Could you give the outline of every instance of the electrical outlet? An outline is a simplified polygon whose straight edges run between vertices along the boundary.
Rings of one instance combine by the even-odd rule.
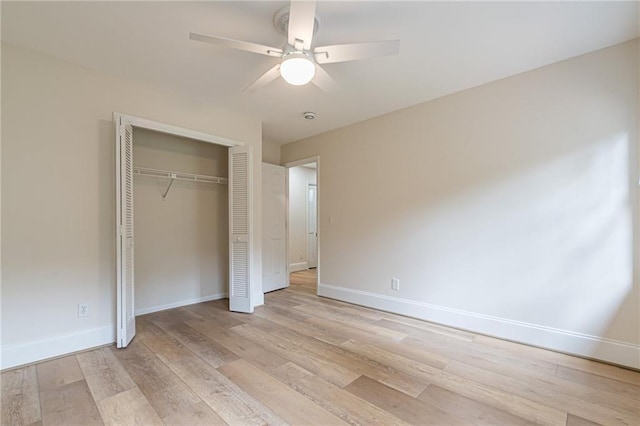
[[[304,260],[304,256],[302,252],[300,252],[299,255],[299,260]]]
[[[399,279],[395,278],[392,278],[391,283],[391,289],[397,291],[399,291]]]
[[[78,317],[83,317],[88,315],[88,304],[78,304]]]

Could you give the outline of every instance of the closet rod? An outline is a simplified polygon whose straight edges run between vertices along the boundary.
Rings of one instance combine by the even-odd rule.
[[[135,174],[152,177],[163,178],[167,178],[179,180],[185,180],[202,182],[207,183],[227,184],[227,178],[181,172],[163,170],[157,169],[134,167],[133,170]]]
[[[162,198],[165,199],[172,185],[174,180],[180,180],[206,183],[227,184],[227,178],[181,172],[170,171],[150,168],[134,167],[133,172],[138,175],[143,176],[158,178],[171,179],[166,189],[163,194]]]

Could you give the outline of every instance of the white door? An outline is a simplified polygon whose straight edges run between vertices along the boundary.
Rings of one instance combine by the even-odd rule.
[[[251,187],[252,179],[251,154],[250,147],[240,146],[229,148],[229,177],[228,181],[229,187],[229,258],[230,262],[229,273],[229,307],[231,311],[243,312],[248,313],[253,312],[251,267],[252,263],[251,255],[252,251],[252,196]]]
[[[116,122],[116,213],[117,271],[116,275],[117,281],[117,339],[116,343],[118,348],[126,347],[135,335],[134,296],[134,243],[133,220],[133,137],[132,126],[119,116]]]
[[[307,224],[308,222],[308,264],[309,268],[317,268],[318,252],[317,248],[318,244],[317,231],[317,186],[314,184],[308,184],[308,207],[307,211],[308,217]]]
[[[286,235],[285,222],[286,214],[285,191],[285,178],[286,168],[266,163],[262,163],[262,212],[263,216],[262,227],[263,236],[262,243],[262,287],[264,293],[288,287],[288,282],[286,274],[286,247],[285,242]]]

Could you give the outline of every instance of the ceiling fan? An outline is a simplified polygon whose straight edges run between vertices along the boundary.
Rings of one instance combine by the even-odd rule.
[[[279,63],[267,71],[243,91],[252,91],[266,85],[280,76],[291,85],[303,85],[311,82],[321,89],[327,92],[334,92],[338,86],[333,79],[320,65],[341,62],[365,59],[382,56],[398,55],[399,49],[399,40],[390,40],[359,43],[312,47],[313,36],[318,27],[318,21],[316,17],[316,1],[306,1],[292,0],[289,8],[285,8],[276,13],[274,20],[277,28],[287,35],[287,41],[282,49],[249,42],[236,40],[222,37],[191,32],[189,38],[195,40],[274,57],[282,59]]]

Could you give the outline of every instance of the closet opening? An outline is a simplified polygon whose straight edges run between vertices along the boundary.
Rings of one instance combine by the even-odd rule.
[[[228,158],[227,147],[141,128],[133,128],[133,158],[134,226],[136,243],[134,249],[135,266],[134,275],[135,286],[134,301],[135,316],[186,305],[228,297],[228,198],[227,189]]]
[[[114,113],[116,162],[116,343],[119,348],[127,346],[135,334],[135,316],[185,305],[229,297],[229,310],[250,313],[254,307],[251,269],[253,237],[251,149],[240,142],[119,113]]]

